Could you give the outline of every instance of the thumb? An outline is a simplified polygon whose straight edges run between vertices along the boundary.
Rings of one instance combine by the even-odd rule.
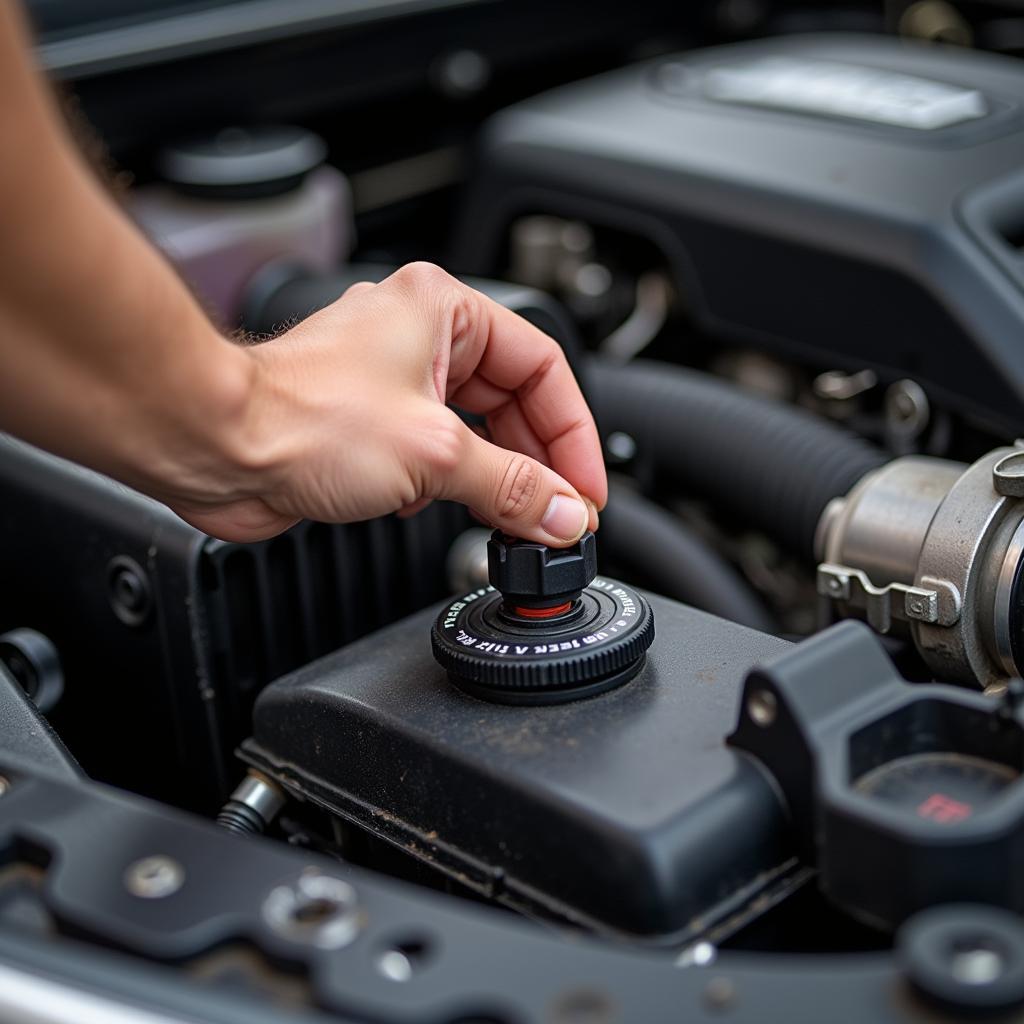
[[[465,427],[461,458],[449,470],[445,481],[440,482],[444,497],[465,503],[495,526],[514,536],[555,546],[564,546],[574,543],[590,525],[590,510],[575,489],[554,471],[528,456],[501,448],[487,441]]]

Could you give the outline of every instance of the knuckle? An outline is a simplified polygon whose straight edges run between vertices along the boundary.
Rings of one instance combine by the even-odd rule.
[[[567,363],[565,352],[561,345],[548,335],[544,334],[543,349],[544,353],[543,360],[545,366],[550,366],[563,363]]]
[[[496,513],[502,518],[515,520],[523,517],[533,506],[540,490],[541,482],[541,470],[537,463],[523,455],[513,455],[508,460],[498,488]]]
[[[542,355],[536,370],[525,383],[520,386],[518,393],[521,398],[525,398],[531,393],[556,369],[561,369],[563,363],[568,369],[568,362],[564,351],[560,345],[552,339],[546,337],[542,345]]]
[[[439,421],[424,425],[419,432],[420,442],[424,459],[435,473],[445,476],[455,472],[459,466],[464,454],[464,438],[460,423],[454,422]]]
[[[418,261],[407,264],[398,270],[394,276],[396,282],[415,291],[426,290],[435,290],[439,288],[451,288],[456,280],[440,267],[428,262]]]
[[[343,292],[343,297],[352,297],[358,294],[363,293],[376,287],[374,283],[370,281],[363,280],[352,284]]]

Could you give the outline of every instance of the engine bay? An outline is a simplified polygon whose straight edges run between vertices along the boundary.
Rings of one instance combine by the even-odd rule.
[[[1019,17],[983,3],[844,4],[603,2],[179,3],[73,5],[37,0],[37,55],[110,188],[224,329],[255,345],[411,260],[435,262],[550,335],[564,351],[598,423],[612,489],[598,529],[562,551],[492,532],[454,503],[346,525],[304,521],[269,541],[214,540],[151,498],[11,437],[0,437],[0,566],[0,1017],[18,1021],[353,1021],[438,1024],[609,1024],[614,1021],[1019,1019],[1024,1000],[1024,894],[1016,880],[1024,834],[1024,370],[1017,347],[1024,320],[1024,84]]]

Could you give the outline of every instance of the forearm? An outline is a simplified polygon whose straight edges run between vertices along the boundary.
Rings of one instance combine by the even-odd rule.
[[[177,276],[110,199],[82,163],[66,135],[42,85],[29,66],[12,5],[0,8],[0,132],[6,157],[0,162],[0,194],[6,198],[0,241],[0,427],[157,494],[172,488],[188,491],[191,481],[206,494],[213,482],[230,498],[241,485],[231,459],[238,427],[246,417],[254,365],[245,352],[221,337]]]
[[[192,524],[221,538],[246,541],[272,536],[300,518],[347,522],[395,511],[413,512],[435,497],[461,501],[507,532],[553,544],[573,543],[588,525],[593,530],[608,492],[596,427],[561,349],[538,329],[432,266],[410,265],[378,285],[364,284],[271,343],[244,349],[221,337],[169,266],[129,222],[81,163],[32,68],[12,3],[0,1],[0,336],[0,428],[123,480],[165,502]],[[494,443],[484,440],[445,406],[447,401],[484,416]]]

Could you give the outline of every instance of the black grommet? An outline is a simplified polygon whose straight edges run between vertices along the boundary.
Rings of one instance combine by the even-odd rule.
[[[942,1007],[964,1014],[975,1015],[1004,1011],[1024,1004],[1024,920],[1009,911],[977,904],[950,904],[927,909],[912,917],[897,934],[898,955],[908,979],[919,992]]]
[[[107,588],[111,607],[120,621],[129,626],[136,627],[142,625],[148,617],[152,606],[152,592],[146,572],[135,560],[127,556],[117,556],[110,561],[107,568]]]
[[[0,660],[42,714],[46,714],[56,706],[64,692],[64,676],[57,648],[47,636],[35,630],[27,628],[19,628],[0,635]]]

